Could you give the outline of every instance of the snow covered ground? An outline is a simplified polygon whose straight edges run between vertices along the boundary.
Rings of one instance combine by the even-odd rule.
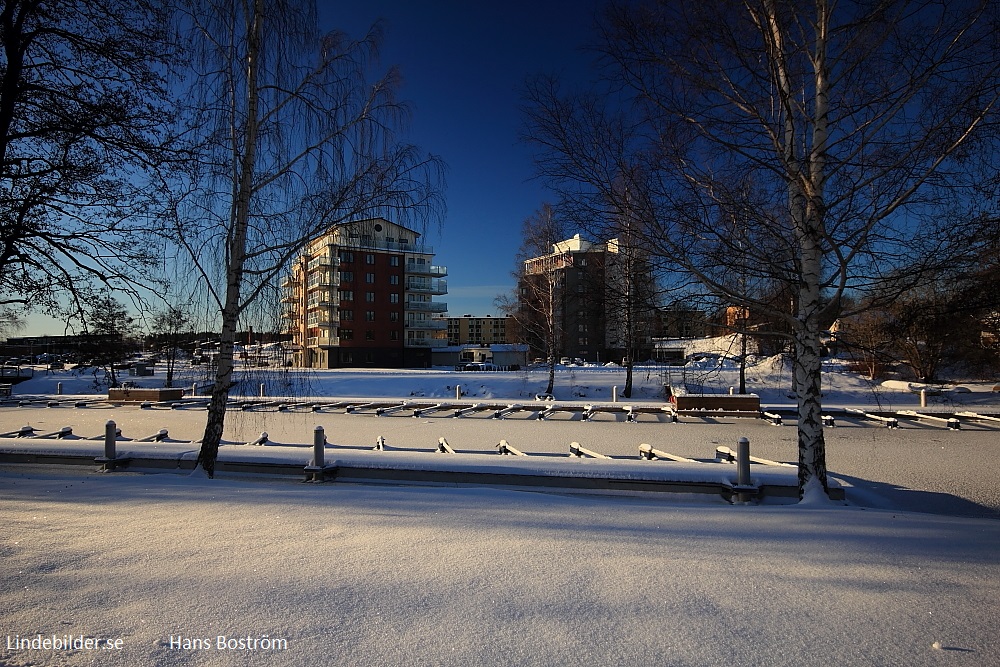
[[[1000,495],[994,473],[1000,430],[971,427],[957,432],[915,421],[893,430],[845,419],[827,434],[831,473],[847,486],[848,505],[733,505],[686,496],[573,494],[490,488],[307,484],[283,479],[203,478],[10,465],[0,467],[0,626],[6,634],[0,665],[15,665],[831,665],[987,665],[999,663]],[[442,435],[459,450],[490,452],[501,436],[526,452],[563,452],[571,440],[614,456],[633,456],[640,441],[683,456],[710,457],[717,443],[734,447],[738,436],[750,437],[754,455],[786,461],[795,459],[795,428],[746,419],[623,422],[614,418],[533,420],[292,413],[230,412],[225,437],[243,442],[266,430],[274,443],[304,443],[319,422],[333,445],[368,446],[381,434],[393,448],[428,451]],[[244,394],[315,396],[453,397],[458,383],[472,399],[529,402],[545,373],[458,373],[439,371],[328,371],[303,378],[256,374],[241,385]],[[168,427],[172,437],[197,439],[204,411],[101,407],[18,407],[0,407],[0,432],[28,425],[51,432],[69,424],[82,435],[98,435],[105,420],[114,419],[129,437],[142,437]],[[907,386],[872,389],[855,376],[831,371],[825,380],[827,406],[915,407],[920,398]],[[559,401],[604,402],[625,383],[622,370],[598,368],[561,368],[555,394]],[[991,383],[929,397],[930,410],[1000,410]],[[43,372],[15,388],[14,398],[53,394],[61,381],[64,394],[89,393],[87,378]],[[788,404],[786,369],[762,366],[751,371],[751,385],[766,405]],[[726,392],[736,379],[726,365],[720,370],[688,368],[687,382]],[[637,394],[651,404],[660,398],[665,370],[637,372]],[[104,640],[99,649],[71,648],[80,636]],[[70,641],[70,649],[31,648],[53,638]]]

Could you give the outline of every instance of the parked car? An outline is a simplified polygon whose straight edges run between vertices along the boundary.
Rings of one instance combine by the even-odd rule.
[[[473,363],[468,363],[463,366],[463,370],[468,371],[494,371],[499,370],[499,367],[494,364],[487,362],[471,362]]]

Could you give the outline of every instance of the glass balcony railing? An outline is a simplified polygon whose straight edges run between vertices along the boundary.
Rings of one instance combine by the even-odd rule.
[[[410,318],[405,321],[405,327],[411,329],[439,331],[447,330],[447,323],[445,320],[437,319],[426,319]]]
[[[434,277],[443,277],[448,275],[447,267],[427,264],[422,264],[408,260],[405,265],[405,270],[406,274],[423,275]]]
[[[447,345],[447,340],[427,337],[428,338],[406,338],[404,345],[407,347],[418,347],[422,348],[443,347]]]
[[[408,278],[405,284],[405,290],[413,292],[440,295],[447,294],[448,290],[447,281],[439,279],[420,279]]]
[[[326,255],[325,255],[311,259],[307,264],[307,271],[313,271],[323,267],[334,267],[339,266],[340,262],[339,258]]]
[[[328,347],[333,347],[339,345],[339,337],[311,337],[306,339],[307,341],[307,347],[319,347],[323,348]]]
[[[404,310],[423,312],[442,313],[448,311],[447,303],[428,301],[404,301]]]

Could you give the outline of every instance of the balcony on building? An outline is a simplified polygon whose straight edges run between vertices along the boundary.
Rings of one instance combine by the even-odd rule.
[[[448,275],[447,267],[432,265],[428,263],[419,263],[411,259],[405,263],[405,271],[407,274],[428,276],[437,278],[444,277]]]
[[[434,331],[442,331],[447,330],[447,321],[440,318],[429,318],[407,317],[405,321],[405,327],[409,329],[414,329]]]
[[[418,348],[424,348],[441,347],[446,346],[447,340],[428,337],[415,337],[405,339],[405,347]]]
[[[341,279],[339,271],[319,270],[309,274],[307,285],[309,289],[313,289],[321,287],[326,287],[339,286]]]
[[[339,313],[327,311],[318,311],[308,313],[307,324],[308,327],[314,327],[327,328],[339,324]]]
[[[309,293],[307,301],[307,309],[324,308],[329,308],[336,307],[339,303],[339,298],[336,291],[327,289],[325,290],[316,290]]]
[[[341,248],[355,250],[363,250],[367,249],[384,251],[394,253],[409,253],[433,255],[434,251],[433,246],[416,243],[403,243],[396,241],[390,241],[386,239],[368,234],[351,232],[340,238]]]
[[[439,313],[447,312],[447,303],[430,301],[408,301],[410,300],[404,302],[404,309],[408,311]]]
[[[308,261],[306,269],[310,272],[315,271],[321,268],[336,267],[340,265],[340,258],[326,254],[323,254]]]
[[[447,281],[439,279],[407,277],[405,285],[406,291],[436,295],[443,295],[448,293]]]
[[[307,339],[307,347],[315,347],[324,348],[335,347],[339,345],[339,337],[311,337]]]

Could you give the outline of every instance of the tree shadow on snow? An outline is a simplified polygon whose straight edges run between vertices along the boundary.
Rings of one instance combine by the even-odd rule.
[[[851,485],[846,488],[847,500],[851,505],[871,508],[974,518],[1000,519],[1000,509],[987,506],[953,494],[907,488],[885,482],[874,481],[831,472],[829,476]]]

